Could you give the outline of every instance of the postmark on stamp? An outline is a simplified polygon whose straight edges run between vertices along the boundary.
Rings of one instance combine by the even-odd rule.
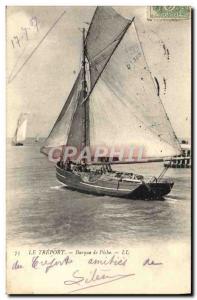
[[[177,20],[190,19],[191,11],[191,7],[189,6],[149,6],[147,9],[148,20],[158,19],[159,20]]]

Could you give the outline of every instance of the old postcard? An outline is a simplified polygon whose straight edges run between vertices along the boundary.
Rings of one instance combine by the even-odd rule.
[[[126,295],[145,294],[191,294],[191,286],[191,136],[191,8],[184,6],[113,6],[72,6],[8,6],[6,10],[7,84],[7,294],[43,294],[106,295],[119,294]]]

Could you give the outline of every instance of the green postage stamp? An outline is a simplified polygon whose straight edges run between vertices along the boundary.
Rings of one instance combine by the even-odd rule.
[[[166,20],[164,19],[171,20],[176,20],[189,19],[191,14],[191,7],[189,6],[149,6],[148,9],[148,19],[151,20],[155,19]]]

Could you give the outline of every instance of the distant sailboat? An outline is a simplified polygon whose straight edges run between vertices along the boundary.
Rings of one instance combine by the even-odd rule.
[[[92,194],[131,198],[132,199],[160,199],[171,191],[174,184],[172,179],[163,178],[164,172],[157,177],[144,178],[144,176],[126,172],[119,172],[112,170],[111,166],[115,164],[122,164],[160,162],[180,154],[180,146],[158,93],[153,79],[145,58],[134,22],[134,18],[130,20],[122,17],[112,7],[96,7],[96,9],[86,35],[83,29],[83,42],[82,65],[76,80],[64,106],[41,150],[44,154],[48,154],[50,148],[54,147],[63,146],[61,161],[56,164],[56,173],[57,179],[71,189]],[[106,145],[110,148],[120,145],[124,147],[132,144],[144,146],[146,153],[146,159],[131,161],[114,161],[104,154],[96,164],[93,159],[90,163],[75,164],[73,160],[65,163],[65,152],[66,146],[72,146],[78,149],[86,147],[94,148],[100,145]]]
[[[35,138],[35,141],[36,143],[39,142],[40,137],[39,137],[38,133]]]
[[[13,145],[18,146],[23,146],[23,142],[24,142],[26,138],[27,128],[27,113],[22,113],[19,118],[17,124],[17,126],[13,140]]]

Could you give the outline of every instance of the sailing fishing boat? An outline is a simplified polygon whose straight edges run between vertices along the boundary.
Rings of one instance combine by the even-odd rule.
[[[161,100],[157,94],[156,88],[146,61],[134,22],[134,18],[126,19],[110,7],[97,7],[87,32],[83,28],[83,47],[81,68],[65,104],[60,114],[42,148],[41,152],[48,154],[51,147],[63,146],[60,160],[56,166],[56,178],[68,188],[84,192],[99,195],[105,195],[135,199],[160,199],[171,191],[174,183],[171,179],[163,178],[165,169],[158,178],[154,177],[146,178],[141,175],[125,172],[119,172],[112,170],[112,166],[116,164],[161,162],[180,153],[180,148],[179,144]],[[89,162],[82,160],[79,164],[68,158],[67,145],[80,149],[93,149],[102,145],[112,148],[116,147],[123,148],[128,147],[132,144],[142,145],[146,156],[141,159],[126,161],[112,157],[105,153],[99,153],[99,158],[97,162],[93,159]]]
[[[24,142],[26,138],[27,126],[27,113],[21,113],[17,122],[17,127],[12,141],[13,145],[18,146],[23,146],[23,142]]]

